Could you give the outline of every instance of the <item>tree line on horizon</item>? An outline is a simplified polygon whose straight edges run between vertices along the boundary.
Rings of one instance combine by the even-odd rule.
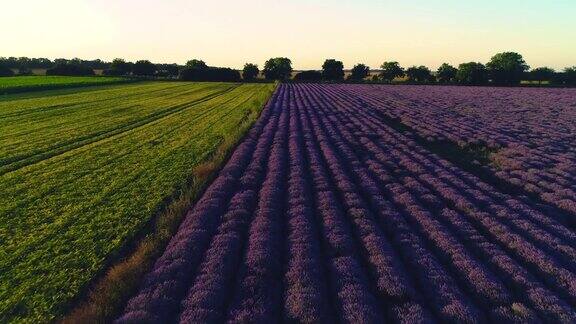
[[[444,62],[435,72],[423,65],[404,68],[396,61],[388,61],[383,63],[377,73],[371,76],[371,68],[361,63],[355,65],[346,77],[343,62],[335,59],[326,59],[321,70],[300,71],[292,77],[293,72],[291,59],[284,57],[272,58],[266,61],[261,72],[257,64],[247,63],[241,71],[230,68],[208,66],[204,61],[196,59],[189,60],[185,65],[171,64],[155,64],[146,59],[130,62],[120,58],[107,62],[101,60],[61,59],[50,60],[45,58],[9,57],[0,57],[0,76],[23,75],[31,75],[34,69],[46,69],[46,75],[95,75],[94,70],[103,70],[103,75],[168,78],[192,81],[221,81],[236,82],[244,80],[249,82],[257,80],[262,75],[265,80],[290,80],[308,82],[382,82],[387,83],[400,82],[414,84],[428,84],[499,85],[518,85],[522,81],[528,81],[558,85],[576,85],[576,66],[567,68],[560,72],[547,67],[540,67],[531,70],[520,54],[513,52],[505,52],[494,55],[487,64],[476,62],[463,63],[456,67]]]
[[[558,85],[576,85],[576,66],[567,68],[560,72],[548,67],[540,67],[531,70],[520,54],[513,52],[505,52],[494,55],[487,64],[476,62],[463,63],[456,67],[444,62],[435,72],[423,65],[404,68],[396,61],[388,61],[383,63],[377,73],[371,77],[369,81],[389,83],[400,80],[404,83],[415,84],[432,84],[436,83],[445,84],[480,85],[518,85],[523,81],[531,81],[539,84],[548,83]],[[361,63],[354,65],[346,79],[342,62],[334,59],[327,59],[324,63],[321,71],[313,70],[303,71],[295,75],[294,79],[298,81],[365,82],[369,77],[371,70],[367,65]]]

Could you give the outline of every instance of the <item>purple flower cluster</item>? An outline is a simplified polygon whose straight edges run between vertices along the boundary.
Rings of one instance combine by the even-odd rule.
[[[405,323],[510,321],[515,322],[576,322],[576,233],[552,215],[534,207],[523,198],[508,195],[431,153],[407,136],[388,126],[378,109],[387,109],[379,87],[343,85],[287,84],[281,85],[246,138],[238,147],[215,181],[189,213],[175,236],[117,322],[199,322],[297,322],[310,323],[343,322],[381,323],[387,321]],[[389,97],[401,102],[400,94]]]
[[[334,86],[336,91],[344,91],[355,97],[360,97],[364,103],[383,112],[393,118],[398,118],[422,136],[431,140],[449,140],[461,145],[482,143],[499,151],[492,157],[493,163],[489,167],[496,177],[531,193],[538,195],[541,199],[576,216],[576,141],[576,89],[549,89],[515,88],[405,86],[376,86],[356,85],[354,86]]]

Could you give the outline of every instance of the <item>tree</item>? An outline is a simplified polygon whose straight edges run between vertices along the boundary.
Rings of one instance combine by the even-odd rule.
[[[33,75],[33,74],[32,70],[28,67],[20,67],[18,70],[18,75],[24,76],[29,75]]]
[[[44,69],[51,68],[53,65],[52,61],[46,58],[32,58],[31,61],[30,66],[27,67],[30,69],[39,68]]]
[[[365,79],[369,74],[370,70],[370,68],[364,64],[358,63],[360,64],[357,64],[352,68],[351,73],[349,77],[350,80],[360,81]]]
[[[570,67],[565,69],[564,72],[564,78],[566,82],[566,84],[572,85],[576,85],[576,66],[572,67]]]
[[[54,65],[64,65],[69,63],[69,60],[62,58],[58,58],[54,60]]]
[[[163,77],[172,77],[170,78],[178,77],[180,68],[179,67],[176,63],[168,64],[164,63],[166,64],[156,64],[156,76]]]
[[[133,65],[132,70],[132,71],[134,75],[143,76],[152,76],[154,75],[156,71],[156,67],[154,64],[147,60],[139,60]]]
[[[381,66],[380,78],[384,81],[389,82],[393,81],[395,78],[404,76],[404,69],[400,66],[398,62],[384,62]]]
[[[283,57],[278,57],[276,58],[272,58],[266,61],[263,71],[266,79],[271,80],[284,80],[288,79],[291,75],[292,70],[291,61],[290,59]]]
[[[187,81],[201,81],[224,82],[236,82],[240,81],[240,73],[236,70],[228,68],[209,67],[205,68],[192,68],[186,67],[180,71],[179,79]]]
[[[164,71],[166,72],[167,76],[173,77],[177,77],[179,74],[180,67],[175,63],[171,63],[173,64],[165,64],[162,66]]]
[[[3,64],[0,64],[0,77],[14,76],[14,72],[11,69],[7,67]]]
[[[319,71],[314,70],[311,70],[307,71],[303,71],[298,73],[294,76],[294,80],[298,81],[302,81],[317,82],[322,80],[322,73]]]
[[[531,80],[534,81],[538,81],[540,85],[544,81],[551,81],[555,75],[555,71],[553,69],[546,67],[538,67],[540,68],[533,69],[529,74]]]
[[[91,68],[75,64],[67,63],[69,64],[60,64],[53,68],[47,70],[46,75],[70,76],[90,76],[95,75],[94,71]]]
[[[257,77],[259,73],[259,69],[257,65],[255,64],[250,63],[246,63],[244,66],[242,74],[242,78],[246,81],[251,81],[257,78]]]
[[[194,59],[187,61],[186,66],[186,67],[191,68],[200,69],[204,69],[208,68],[207,64],[204,61],[196,59]]]
[[[340,81],[344,79],[343,62],[333,59],[326,59],[322,66],[322,76],[324,80],[333,81]]]
[[[110,70],[115,71],[111,74],[118,75],[126,75],[130,73],[132,69],[132,63],[127,62],[123,59],[119,58],[115,58],[112,62],[110,66]]]
[[[499,53],[492,57],[490,62],[486,66],[489,72],[490,79],[496,84],[507,85],[515,85],[520,84],[525,71],[529,70],[529,67],[520,54],[513,52],[505,52],[503,53]]]
[[[412,66],[406,70],[406,75],[408,76],[409,82],[422,83],[428,82],[432,82],[434,79],[430,70],[425,66]]]
[[[456,76],[458,70],[450,64],[444,63],[438,68],[437,73],[437,78],[440,83],[449,83],[453,82]]]
[[[486,68],[483,64],[474,62],[470,62],[468,63],[464,63],[459,65],[455,80],[460,84],[471,85],[480,85],[488,83],[488,72]]]

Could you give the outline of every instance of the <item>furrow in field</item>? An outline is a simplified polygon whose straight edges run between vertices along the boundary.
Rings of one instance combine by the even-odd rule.
[[[329,268],[327,248],[328,244],[322,230],[322,223],[316,210],[309,165],[310,161],[306,154],[304,130],[300,118],[300,108],[295,103],[295,92],[291,90],[289,100],[284,104],[291,109],[289,150],[288,209],[286,214],[287,222],[287,236],[288,244],[286,248],[288,254],[285,277],[284,308],[284,319],[289,322],[314,323],[320,323],[332,322],[336,319],[335,306],[336,295],[330,281],[325,274],[329,273]]]

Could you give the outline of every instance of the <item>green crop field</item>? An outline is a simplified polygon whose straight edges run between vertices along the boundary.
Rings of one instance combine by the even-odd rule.
[[[60,317],[94,277],[103,270],[110,257],[120,250],[144,228],[170,197],[194,180],[192,169],[210,159],[216,150],[233,146],[256,119],[273,90],[274,84],[146,82],[71,92],[58,90],[22,95],[4,95],[0,101],[0,322],[21,321],[33,322],[50,320]]]
[[[56,76],[18,76],[14,77],[8,77],[0,78],[0,94],[4,94],[53,89],[68,88],[91,86],[110,84],[114,84],[126,82],[131,82],[134,80],[118,77],[78,77]]]

